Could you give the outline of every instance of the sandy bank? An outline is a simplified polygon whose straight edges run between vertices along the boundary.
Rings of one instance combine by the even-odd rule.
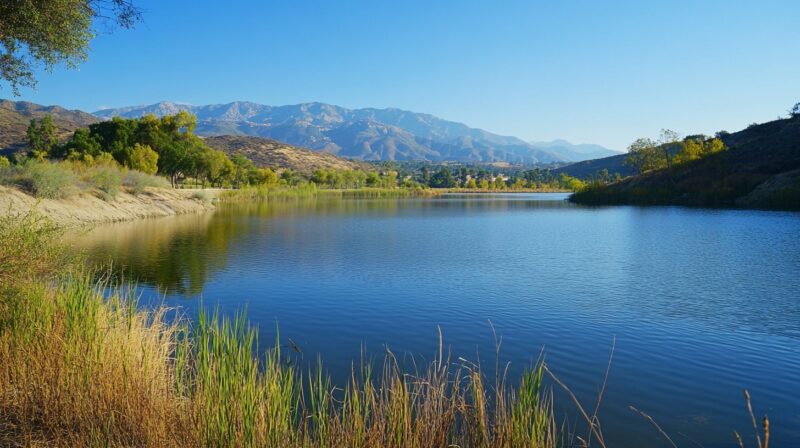
[[[150,189],[139,195],[120,192],[114,200],[108,202],[89,193],[82,193],[66,199],[38,199],[19,190],[0,186],[0,215],[25,212],[33,208],[53,219],[56,223],[67,226],[74,226],[134,220],[144,218],[168,216],[209,211],[215,209],[209,200],[216,196],[217,190],[204,190],[201,195],[197,195],[197,190]]]

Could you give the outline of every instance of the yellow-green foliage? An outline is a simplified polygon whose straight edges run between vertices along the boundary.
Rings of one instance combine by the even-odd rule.
[[[142,145],[138,143],[135,143],[128,160],[130,168],[137,171],[152,175],[156,174],[158,167],[158,161],[159,155],[148,145]]]

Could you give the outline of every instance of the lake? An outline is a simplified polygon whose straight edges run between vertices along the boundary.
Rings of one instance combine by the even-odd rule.
[[[143,304],[162,302],[183,308],[191,317],[200,305],[232,313],[246,308],[249,319],[260,328],[261,347],[271,345],[278,327],[282,338],[290,337],[304,352],[297,362],[314,364],[319,353],[334,379],[343,382],[364,349],[378,364],[388,346],[394,353],[413,353],[431,360],[437,349],[439,327],[453,356],[481,362],[492,376],[495,363],[493,329],[502,340],[501,363],[509,362],[512,380],[543,353],[549,366],[590,409],[602,383],[614,339],[615,350],[600,416],[606,439],[613,446],[668,446],[650,423],[629,409],[630,404],[652,416],[679,446],[735,446],[735,428],[755,447],[741,390],[749,388],[757,416],[769,414],[774,445],[800,447],[800,213],[655,207],[581,207],[566,202],[564,194],[494,194],[405,199],[316,199],[222,206],[212,213],[101,226],[73,239],[97,263],[113,262],[114,268],[140,283]],[[557,407],[575,425],[576,410],[561,389],[555,389]]]

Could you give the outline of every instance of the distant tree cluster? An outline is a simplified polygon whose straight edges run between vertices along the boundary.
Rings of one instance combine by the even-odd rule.
[[[675,165],[679,165],[701,159],[728,149],[719,137],[728,134],[722,130],[716,137],[708,137],[704,135],[694,135],[688,136],[681,140],[676,132],[666,129],[662,131],[658,140],[652,140],[648,138],[640,138],[634,141],[628,148],[628,156],[624,159],[625,164],[636,168],[640,174],[646,171],[672,168]]]
[[[203,186],[208,184],[217,186],[230,185],[238,188],[243,185],[264,184],[278,184],[279,176],[270,169],[257,168],[251,160],[242,155],[227,156],[224,152],[210,148],[194,132],[197,117],[184,111],[177,114],[159,118],[151,114],[137,119],[116,118],[78,129],[65,144],[59,144],[56,128],[51,117],[47,116],[40,120],[32,120],[27,132],[30,157],[41,160],[45,158],[79,161],[89,165],[113,161],[128,168],[150,174],[157,174],[168,177],[174,187],[180,181],[190,177]]]
[[[379,172],[347,169],[343,170],[333,170],[317,169],[312,174],[309,180],[318,186],[337,189],[349,189],[366,187],[387,188],[394,188],[398,186],[398,175],[397,171],[389,170]]]
[[[502,171],[495,171],[486,166],[464,166],[452,168],[448,166],[442,166],[431,173],[429,166],[423,166],[414,177],[419,184],[435,188],[461,188],[473,190],[501,191],[538,190],[579,190],[584,187],[584,182],[579,179],[563,173],[556,174],[550,169],[535,168],[527,170],[518,169],[510,169]]]

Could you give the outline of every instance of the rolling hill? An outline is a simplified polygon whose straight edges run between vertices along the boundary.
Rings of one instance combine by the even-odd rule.
[[[668,169],[648,172],[599,188],[592,189],[573,195],[574,202],[589,204],[657,204],[759,208],[800,210],[800,116],[750,126],[744,130],[720,137],[730,149],[690,163]]]
[[[0,155],[8,155],[23,149],[26,143],[26,132],[31,119],[40,119],[48,114],[52,116],[59,132],[60,137],[64,139],[70,136],[75,129],[86,126],[100,120],[96,117],[87,113],[75,110],[68,110],[58,106],[45,106],[23,101],[17,102],[0,99]]]
[[[363,160],[399,160],[454,161],[479,163],[506,162],[517,164],[551,164],[582,160],[595,154],[607,154],[610,150],[594,145],[572,145],[567,142],[559,141],[542,144],[531,144],[515,137],[502,136],[430,115],[393,108],[383,109],[368,108],[352,109],[321,103],[308,103],[285,106],[270,106],[249,102],[235,102],[224,104],[199,106],[162,102],[153,105],[107,109],[95,112],[96,116],[106,119],[115,116],[132,118],[151,113],[157,115],[172,114],[184,109],[198,116],[198,134],[207,136],[224,135],[242,135],[264,137],[345,157]],[[592,148],[587,153],[585,146]]]
[[[258,167],[267,167],[277,170],[290,169],[305,175],[310,175],[315,169],[352,169],[373,170],[374,168],[365,163],[344,159],[330,154],[317,152],[307,149],[289,145],[273,140],[258,137],[225,135],[221,136],[205,137],[205,143],[210,147],[223,151],[229,155],[240,154],[244,155],[254,162]]]

